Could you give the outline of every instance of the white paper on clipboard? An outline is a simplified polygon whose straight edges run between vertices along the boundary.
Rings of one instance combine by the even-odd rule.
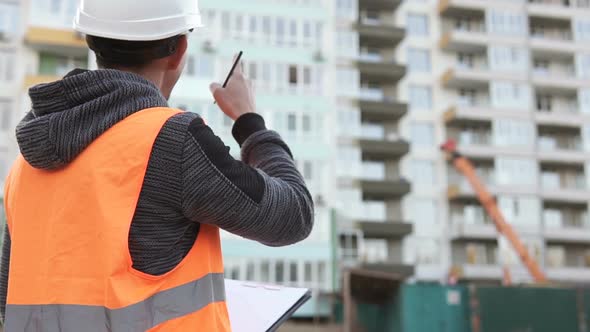
[[[310,291],[307,289],[264,285],[255,283],[231,280],[225,279],[226,297],[226,301],[228,309],[231,326],[233,332],[260,332],[273,331],[292,315],[294,312],[310,298]]]

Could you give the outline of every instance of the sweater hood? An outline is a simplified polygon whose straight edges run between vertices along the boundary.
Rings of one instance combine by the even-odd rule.
[[[28,91],[32,104],[32,109],[18,125],[16,129],[16,136],[20,151],[26,161],[35,168],[47,170],[56,170],[69,164],[103,133],[128,116],[143,109],[167,106],[167,101],[155,85],[139,75],[115,70],[106,70],[88,71],[76,69],[59,81],[35,86]]]

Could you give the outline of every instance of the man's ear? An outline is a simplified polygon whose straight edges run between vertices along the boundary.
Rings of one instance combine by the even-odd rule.
[[[168,67],[168,69],[172,70],[176,70],[182,63],[184,57],[187,51],[188,47],[188,42],[187,37],[188,36],[184,35],[179,38],[177,45],[175,53],[169,56]]]

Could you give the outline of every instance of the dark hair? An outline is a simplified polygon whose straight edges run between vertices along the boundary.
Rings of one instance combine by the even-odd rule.
[[[86,39],[89,48],[95,52],[98,66],[106,69],[122,67],[127,68],[140,68],[145,66],[155,60],[167,57],[175,53],[177,49],[179,40],[181,36],[176,36],[165,39],[153,41],[125,41],[87,35]]]

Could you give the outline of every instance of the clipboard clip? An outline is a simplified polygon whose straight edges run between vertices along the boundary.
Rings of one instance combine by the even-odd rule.
[[[254,288],[261,288],[272,291],[278,291],[282,290],[282,288],[278,286],[267,285],[259,284],[247,283],[242,284],[243,287]]]

